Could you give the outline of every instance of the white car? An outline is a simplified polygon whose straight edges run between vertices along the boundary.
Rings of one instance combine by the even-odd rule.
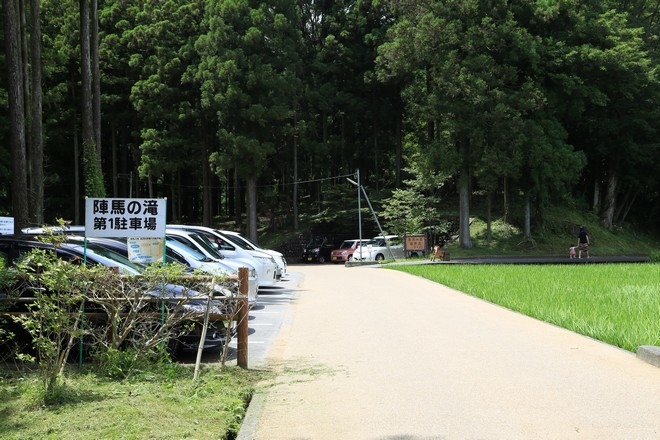
[[[259,283],[259,287],[269,287],[275,285],[277,281],[276,274],[277,265],[272,257],[264,252],[256,251],[247,251],[236,245],[219,231],[212,228],[200,226],[176,225],[167,225],[166,232],[168,238],[189,234],[194,233],[196,237],[200,236],[204,238],[205,246],[210,246],[214,251],[206,249],[201,252],[212,258],[217,258],[218,254],[230,259],[238,259],[244,261],[250,261],[250,264],[256,268]],[[199,241],[199,237],[195,240]]]
[[[220,261],[214,260],[207,257],[195,249],[175,240],[166,240],[166,254],[168,263],[173,263],[182,264],[188,268],[220,276],[232,276],[237,277],[239,268],[245,266],[248,270],[248,283],[247,293],[249,306],[252,307],[257,304],[258,288],[258,284],[254,267],[248,265],[243,262],[238,262],[227,259]],[[88,242],[116,252],[124,257],[128,256],[128,244],[126,239],[113,239],[91,238]],[[68,241],[72,242],[77,240],[82,241],[83,237],[70,235]]]
[[[396,235],[387,235],[383,236],[377,236],[368,241],[353,252],[353,261],[372,261],[379,262],[384,260],[401,259],[405,258],[404,246],[402,240]]]
[[[190,247],[179,241],[175,240],[167,240],[168,255],[180,262],[194,269],[214,274],[221,275],[225,274],[229,275],[238,276],[238,269],[245,266],[248,270],[248,303],[250,307],[256,306],[258,295],[258,281],[255,268],[246,264],[226,258],[221,261],[214,260],[206,256],[201,252],[194,248]]]
[[[235,244],[249,251],[254,250],[266,253],[272,256],[277,265],[277,269],[276,278],[281,279],[286,273],[287,265],[286,260],[282,253],[269,249],[264,249],[239,233],[231,231],[221,230],[221,233]]]

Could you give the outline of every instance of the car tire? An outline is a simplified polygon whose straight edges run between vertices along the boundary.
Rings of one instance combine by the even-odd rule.
[[[349,255],[347,259],[348,262],[352,261],[352,255]]]
[[[379,262],[384,260],[384,255],[382,254],[377,254],[375,257],[375,261]]]
[[[412,252],[410,255],[411,258],[416,258],[418,257],[418,253],[416,252]]]
[[[325,263],[325,258],[323,256],[319,256],[318,261],[321,264]]]

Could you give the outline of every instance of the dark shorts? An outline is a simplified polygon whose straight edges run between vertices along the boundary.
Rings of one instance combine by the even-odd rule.
[[[580,242],[578,250],[579,249],[580,250],[588,250],[589,248],[589,244],[587,243],[581,243]]]

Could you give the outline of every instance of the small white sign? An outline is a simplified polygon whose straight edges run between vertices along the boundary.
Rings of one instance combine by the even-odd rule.
[[[127,238],[128,257],[131,262],[146,264],[158,261],[163,261],[164,255],[164,238]]]
[[[145,199],[129,198],[125,199],[115,198],[86,198],[85,213],[85,236],[90,237],[124,237],[161,238],[165,236],[166,222],[166,199]]]
[[[0,217],[0,235],[10,235],[14,234],[14,218],[12,217]]]

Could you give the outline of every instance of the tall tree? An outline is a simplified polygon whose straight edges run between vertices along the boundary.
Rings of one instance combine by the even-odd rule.
[[[31,213],[30,220],[33,224],[40,225],[44,224],[44,182],[43,159],[44,155],[43,140],[42,101],[43,101],[42,84],[41,35],[41,11],[40,0],[30,0],[30,7],[31,16],[30,25],[31,96],[30,111],[31,120],[30,153],[31,170],[30,177],[31,198],[30,209]]]
[[[23,73],[23,67],[19,42],[19,17],[16,3],[12,0],[3,0],[4,35],[6,59],[9,115],[10,147],[12,155],[12,179],[11,194],[15,232],[19,233],[21,229],[28,225],[28,192],[26,148],[26,138],[24,112]]]
[[[105,189],[101,165],[101,160],[96,147],[96,136],[94,120],[94,103],[91,47],[92,42],[91,29],[91,1],[97,0],[80,0],[80,31],[81,67],[81,101],[83,163],[83,169],[85,182],[86,196],[91,197],[105,197]]]
[[[295,2],[288,0],[268,2],[241,0],[209,1],[206,10],[208,33],[200,39],[197,46],[202,58],[197,76],[201,86],[203,104],[217,113],[219,148],[210,157],[219,175],[223,175],[225,169],[235,167],[238,175],[245,182],[247,211],[247,236],[257,240],[257,185],[259,176],[267,169],[277,143],[284,138],[284,123],[293,119],[297,79],[290,66],[298,64],[299,35]]]

